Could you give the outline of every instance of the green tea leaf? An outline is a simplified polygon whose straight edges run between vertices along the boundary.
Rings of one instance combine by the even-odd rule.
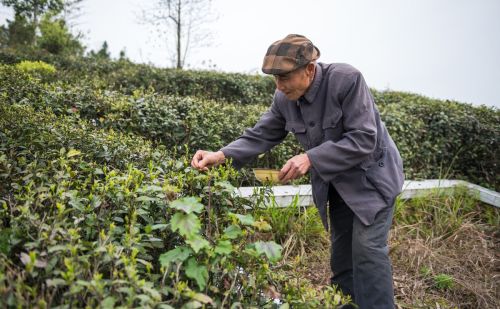
[[[264,220],[260,220],[253,223],[252,226],[257,228],[260,231],[265,231],[263,232],[271,231],[272,229],[271,225],[265,221]]]
[[[10,240],[11,234],[11,230],[10,228],[6,228],[2,230],[0,230],[0,252],[7,255],[9,254],[11,247]]]
[[[72,157],[80,155],[82,153],[79,151],[74,149],[70,149],[67,154],[66,156],[69,158]]]
[[[230,255],[233,250],[233,248],[231,242],[228,240],[220,240],[215,248],[215,253],[217,253],[223,255]]]
[[[171,222],[171,228],[174,232],[178,231],[182,235],[186,237],[190,237],[194,235],[199,232],[201,228],[201,224],[199,219],[195,214],[191,213],[186,214],[178,212],[172,217]]]
[[[197,293],[193,295],[192,294],[191,298],[198,301],[203,303],[205,304],[209,303],[213,304],[214,303],[213,301],[208,295],[200,293]]]
[[[161,300],[161,294],[155,289],[147,286],[143,286],[145,287],[142,287],[143,291],[147,292],[153,299],[157,301]]]
[[[183,211],[188,214],[193,213],[199,213],[203,210],[204,206],[199,202],[197,198],[193,197],[186,197],[184,198],[178,199],[174,201],[169,204],[169,207],[172,208]]]
[[[62,285],[66,285],[66,281],[64,279],[56,278],[54,279],[46,279],[46,283],[48,287],[54,287]]]
[[[256,252],[260,255],[265,254],[268,259],[272,262],[275,262],[282,258],[281,257],[282,246],[278,244],[273,241],[265,242],[259,241],[254,243]]]
[[[109,309],[114,308],[114,307],[116,300],[114,297],[110,296],[106,297],[101,303],[101,308],[104,309]]]
[[[156,200],[158,199],[147,196],[140,196],[136,198],[136,201],[139,202],[153,202],[158,201]]]
[[[51,253],[59,251],[63,251],[68,249],[67,246],[63,245],[57,245],[49,247],[47,251],[49,252],[47,253]]]
[[[253,225],[253,224],[255,221],[253,217],[249,214],[248,215],[244,215],[238,214],[230,213],[230,215],[236,217],[241,223],[241,224],[249,226]]]
[[[195,301],[195,300],[187,303],[182,306],[181,309],[194,309],[201,308],[203,305],[199,301]]]
[[[192,250],[191,249],[187,247],[181,246],[160,255],[159,260],[160,263],[162,267],[168,267],[170,263],[178,261],[183,262],[189,257],[192,252]]]
[[[210,245],[208,241],[199,236],[195,236],[187,240],[186,243],[188,243],[194,251],[196,253],[198,253],[201,249],[210,247]]]
[[[242,231],[240,227],[236,225],[231,225],[224,229],[224,232],[223,237],[226,238],[231,239],[235,239],[241,235],[242,233]]]
[[[148,303],[152,300],[150,296],[146,294],[139,294],[134,297],[140,300],[142,304],[147,303]]]
[[[168,224],[156,224],[151,226],[151,230],[159,230],[161,231],[168,227]]]
[[[186,276],[196,281],[200,290],[204,290],[206,283],[208,279],[208,271],[206,266],[202,265],[200,265],[197,263],[195,258],[190,258],[187,265],[186,270]]]
[[[163,188],[159,186],[155,185],[149,185],[145,187],[146,191],[155,192],[162,192],[163,190]]]
[[[216,186],[220,187],[222,190],[227,192],[234,193],[236,188],[229,183],[231,182],[225,181],[218,181],[220,182],[216,182],[215,185]]]

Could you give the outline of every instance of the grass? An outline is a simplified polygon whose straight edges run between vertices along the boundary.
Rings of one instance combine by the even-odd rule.
[[[496,254],[498,250],[500,210],[496,208],[480,203],[463,188],[456,188],[451,195],[442,191],[436,191],[422,198],[398,202],[398,207],[390,237],[391,249],[391,257],[393,261],[396,296],[401,308],[472,308],[498,308],[500,304],[497,287],[498,270],[495,264],[499,262]]]
[[[410,200],[397,200],[393,226],[390,233],[390,255],[393,262],[393,275],[396,301],[398,308],[500,308],[498,281],[500,274],[498,267],[498,245],[500,238],[500,209],[479,202],[464,189],[459,187],[451,191],[434,191],[428,195]],[[307,280],[319,290],[328,285],[330,275],[329,262],[330,249],[328,233],[324,231],[315,207],[302,209],[294,203],[288,208],[271,207],[258,210],[260,215],[273,226],[273,239],[283,245],[285,254],[281,269],[292,280]]]
[[[282,244],[285,259],[289,256],[303,256],[307,248],[312,248],[324,245],[328,238],[323,227],[316,208],[314,207],[303,207],[299,206],[299,197],[295,196],[291,204],[287,207],[280,207],[272,197],[265,197],[267,207],[259,207],[255,209],[254,217],[262,218],[272,226],[272,238],[277,242]]]

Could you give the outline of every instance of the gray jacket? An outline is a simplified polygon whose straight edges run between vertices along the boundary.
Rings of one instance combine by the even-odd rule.
[[[314,201],[326,230],[328,226],[326,205],[328,200],[329,182],[333,185],[346,203],[364,224],[371,225],[378,211],[385,207],[392,206],[396,197],[401,191],[404,179],[402,160],[395,144],[389,135],[381,119],[372,95],[361,73],[350,65],[344,64],[329,64],[317,63],[314,80],[305,95],[297,101],[289,101],[284,94],[277,90],[271,107],[260,119],[254,127],[246,130],[238,139],[221,149],[225,156],[233,159],[234,167],[239,168],[254,159],[256,155],[267,151],[282,141],[291,131],[306,151],[312,165],[310,172],[312,184]]]

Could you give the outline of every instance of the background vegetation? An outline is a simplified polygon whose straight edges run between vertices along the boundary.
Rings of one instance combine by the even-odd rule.
[[[272,81],[267,77],[209,72],[186,71],[154,68],[125,61],[108,61],[74,60],[47,57],[43,60],[51,60],[56,72],[48,70],[46,74],[27,72],[27,68],[15,70],[11,65],[0,68],[0,76],[7,81],[0,86],[3,92],[11,91],[10,101],[51,107],[56,114],[76,114],[99,127],[117,129],[142,136],[177,152],[183,152],[186,144],[191,149],[209,149],[216,150],[238,137],[246,127],[252,126],[269,105],[274,91]],[[500,138],[500,110],[486,107],[477,107],[459,102],[436,100],[413,94],[397,92],[381,92],[372,90],[384,122],[397,145],[404,160],[406,177],[410,179],[451,178],[464,180],[497,190],[499,182],[498,153]],[[284,144],[277,147],[256,161],[254,165],[278,168],[291,156],[302,151],[293,137],[289,137]],[[4,63],[19,63],[20,56],[3,53],[0,58]]]

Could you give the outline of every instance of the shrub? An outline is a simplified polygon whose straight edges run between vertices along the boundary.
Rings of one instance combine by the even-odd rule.
[[[22,71],[30,74],[38,78],[43,79],[48,79],[53,78],[56,72],[56,68],[52,65],[46,63],[42,61],[22,61],[16,64],[16,68]]]
[[[188,156],[170,160],[162,149],[155,149],[150,143],[139,138],[92,127],[72,116],[56,116],[50,111],[35,111],[31,106],[0,103],[0,181],[4,184],[0,189],[0,306],[5,307],[102,306],[155,307],[205,306],[222,307],[237,303],[243,306],[263,306],[272,300],[263,291],[272,285],[279,289],[287,282],[274,276],[281,253],[281,246],[272,241],[258,238],[263,221],[257,221],[245,211],[240,200],[233,197],[235,170],[223,165],[204,175],[190,168]],[[304,303],[309,300],[292,296],[291,301]],[[103,149],[111,153],[109,158],[100,156]],[[337,294],[328,297],[339,299]]]
[[[153,157],[166,158],[167,154],[164,150],[152,148],[151,142],[141,138],[110,130],[97,129],[87,122],[70,117],[57,116],[50,112],[37,112],[28,106],[8,106],[0,101],[0,126],[2,130],[2,138],[9,140],[15,140],[26,152],[27,157],[23,160],[31,161],[39,159],[51,160],[58,156],[61,148],[72,149],[79,149],[88,160],[118,168],[124,168],[129,162],[133,162],[140,166],[146,166]]]
[[[498,170],[498,152],[500,141],[500,129],[497,124],[500,123],[500,110],[483,106],[477,107],[467,104],[456,102],[429,99],[419,95],[395,92],[376,93],[376,97],[380,102],[381,115],[390,133],[398,146],[404,162],[407,177],[416,178],[432,178],[463,179],[487,187],[498,189],[500,177]]]
[[[148,164],[136,159],[153,151],[147,143],[140,149],[140,137],[124,148],[135,148],[136,156],[129,152],[120,154],[121,146],[131,137],[114,136],[112,132],[84,126],[75,117],[55,116],[50,111],[36,112],[30,107],[1,103],[1,107],[0,166],[2,182],[9,185],[0,189],[0,221],[2,225],[0,243],[2,261],[0,283],[3,305],[36,304],[40,306],[65,305],[74,306],[95,305],[99,302],[133,306],[152,306],[161,302],[174,306],[202,303],[218,306],[234,303],[261,305],[269,301],[261,292],[273,281],[272,265],[280,256],[280,245],[254,237],[263,225],[249,214],[244,214],[239,202],[232,198],[234,188],[227,182],[235,176],[234,170],[222,167],[203,175],[187,167],[189,159],[173,160],[155,155]],[[103,160],[98,157],[100,144],[116,155],[110,160]],[[9,120],[15,114],[21,116],[22,122]],[[124,165],[120,163],[128,157],[131,163]],[[75,123],[75,129],[65,127],[71,122]]]
[[[40,60],[54,65],[58,70],[56,79],[74,84],[86,84],[91,80],[97,78],[105,81],[107,89],[119,90],[128,94],[132,94],[134,90],[151,88],[160,94],[170,95],[191,96],[225,102],[248,104],[263,103],[267,104],[271,102],[274,91],[274,83],[272,78],[266,76],[250,75],[235,73],[221,73],[213,71],[192,71],[172,69],[163,69],[141,64],[135,64],[126,60],[112,61],[103,59],[61,56],[57,56],[39,52],[35,52],[31,54],[14,54],[4,51],[0,53],[0,63],[12,64],[25,60],[35,61]]]
[[[0,94],[7,101],[29,104],[39,108],[50,107],[56,114],[76,114],[97,126],[140,135],[156,143],[160,143],[178,153],[184,153],[185,149],[205,149],[216,150],[235,139],[248,127],[252,126],[268,107],[258,104],[243,104],[208,100],[192,97],[159,94],[153,90],[134,90],[131,95],[108,89],[101,79],[91,79],[88,84],[69,84],[60,81],[48,84],[44,84],[9,66],[0,66],[0,77],[6,81],[0,85]],[[432,178],[454,178],[467,180],[480,185],[498,190],[499,180],[497,157],[500,134],[498,126],[500,119],[500,109],[477,107],[456,102],[433,100],[417,95],[390,92],[380,93],[374,91],[380,110],[381,116],[398,147],[403,158],[407,179]],[[290,135],[282,144],[254,161],[254,166],[263,165],[279,169],[288,159],[303,150]]]

